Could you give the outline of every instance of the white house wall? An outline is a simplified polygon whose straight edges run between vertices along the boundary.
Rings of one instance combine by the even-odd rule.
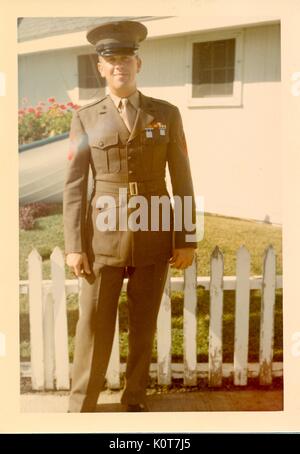
[[[148,95],[165,99],[179,106],[182,114],[188,145],[196,194],[204,197],[205,211],[281,223],[281,185],[280,122],[280,25],[269,25],[244,29],[243,107],[209,107],[189,108],[187,100],[186,73],[186,37],[159,39],[145,42],[141,53],[144,65],[139,78],[139,87]]]
[[[204,196],[205,211],[209,212],[281,223],[280,120],[280,26],[276,24],[244,28],[243,88],[242,107],[188,107],[186,59],[186,45],[187,35],[172,37],[151,39],[143,43],[140,53],[143,60],[142,70],[138,77],[139,87],[145,94],[167,100],[179,106],[182,116],[187,139],[196,195]],[[19,99],[26,95],[33,104],[50,96],[54,96],[61,102],[69,101],[78,102],[78,94],[77,55],[91,51],[90,47],[81,46],[77,48],[21,55],[19,62]]]
[[[93,51],[91,46],[83,46],[79,48],[66,49],[57,51],[50,51],[19,56],[19,106],[24,96],[28,98],[31,105],[34,105],[40,101],[46,101],[50,97],[54,97],[61,103],[71,101],[77,104],[78,100],[78,78],[77,55],[86,54]],[[95,98],[100,94],[95,91]]]

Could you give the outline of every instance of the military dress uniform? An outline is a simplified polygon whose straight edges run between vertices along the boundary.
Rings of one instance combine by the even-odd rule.
[[[170,224],[170,229],[164,230],[162,222],[162,209],[159,213],[158,228],[151,231],[151,196],[164,196],[171,199],[166,186],[165,173],[168,164],[174,196],[192,196],[192,218],[195,223],[195,202],[189,162],[181,117],[177,107],[168,102],[147,96],[137,90],[129,99],[136,112],[134,126],[129,131],[118,110],[118,98],[110,94],[78,109],[73,115],[70,132],[70,157],[65,179],[63,209],[65,244],[65,253],[87,253],[93,273],[83,275],[80,299],[81,313],[77,324],[69,412],[94,412],[99,392],[103,389],[113,341],[118,301],[124,277],[128,277],[127,293],[129,316],[129,332],[125,387],[120,401],[124,404],[145,403],[146,391],[153,342],[158,312],[168,271],[172,248],[197,247],[196,241],[187,241],[186,235],[196,232],[186,231],[184,225],[180,231],[174,231],[174,211],[171,206],[166,217]],[[136,208],[129,207],[130,199],[142,194],[148,202],[148,230],[121,229],[118,219],[114,230],[100,230],[97,226],[97,216],[111,210],[111,206],[99,206],[97,202],[103,196],[110,195],[117,209],[123,209],[130,215]],[[87,199],[88,178],[91,170],[94,184],[92,194]],[[126,199],[120,200],[119,189],[126,191]]]

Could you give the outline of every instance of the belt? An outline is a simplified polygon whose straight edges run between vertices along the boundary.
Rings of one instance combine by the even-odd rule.
[[[118,192],[120,188],[126,188],[130,196],[155,192],[156,191],[167,191],[165,179],[155,179],[157,180],[152,180],[140,182],[132,181],[134,182],[113,182],[101,180],[95,180],[94,183],[96,190],[100,190],[112,192]]]

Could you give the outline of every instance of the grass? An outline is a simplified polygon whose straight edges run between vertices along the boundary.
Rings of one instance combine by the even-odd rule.
[[[277,255],[276,274],[282,274],[282,228],[268,224],[228,217],[212,215],[205,215],[205,228],[204,239],[199,243],[198,252],[198,274],[210,276],[209,262],[211,253],[217,244],[224,255],[224,275],[235,275],[236,259],[236,251],[242,244],[249,250],[251,257],[251,269],[250,271],[252,275],[258,275],[262,274],[263,264],[263,255],[266,248],[272,243]]]
[[[27,257],[33,248],[37,249],[43,260],[43,275],[44,279],[50,279],[50,256],[55,246],[59,247],[63,250],[64,246],[62,212],[62,205],[57,205],[57,212],[46,217],[37,218],[35,222],[35,228],[32,230],[20,230],[19,241],[20,248],[19,249],[19,275],[20,279],[28,279],[27,266]],[[71,278],[71,273],[66,268],[68,278]]]
[[[272,243],[277,255],[276,274],[282,274],[282,231],[281,227],[245,220],[221,216],[206,214],[204,223],[205,225],[205,231],[203,240],[199,243],[198,250],[198,274],[204,276],[210,276],[210,255],[217,244],[224,254],[224,275],[235,275],[236,257],[236,251],[241,245],[245,245],[248,249],[251,255],[251,275],[262,275],[263,257],[265,249]],[[64,246],[63,231],[63,223],[61,211],[61,206],[58,206],[57,213],[36,220],[35,229],[27,231],[20,230],[20,279],[27,279],[27,258],[33,247],[36,248],[43,259],[43,273],[44,279],[50,279],[50,255],[55,246],[59,246],[63,250]],[[66,274],[67,278],[73,278],[73,275],[66,266]],[[182,275],[181,271],[172,269],[172,275]]]
[[[208,358],[209,301],[209,292],[202,289],[198,289],[197,314],[197,331],[198,335],[197,344],[197,358],[198,362],[207,362]],[[183,311],[183,295],[179,292],[172,292],[172,362],[181,362],[183,353],[183,319],[182,315]],[[233,362],[234,324],[234,300],[235,296],[234,291],[225,291],[224,296],[223,337],[223,362]],[[248,358],[249,362],[257,362],[259,355],[260,304],[260,291],[252,289],[251,294],[250,312],[249,335],[249,353]],[[28,305],[27,298],[23,295],[21,298],[20,324],[21,328],[20,337],[21,341],[20,354],[22,361],[30,361],[30,344],[29,321]],[[282,290],[276,290],[275,319],[274,361],[282,361],[283,354],[282,349]],[[120,297],[119,312],[120,334],[120,349],[121,361],[125,361],[127,356],[128,324],[127,326],[128,309],[126,299],[126,295],[123,291]],[[68,296],[68,322],[69,344],[69,356],[71,363],[73,359],[75,329],[78,318],[77,294]],[[155,340],[152,355],[152,361],[156,361],[156,338]]]
[[[247,247],[251,255],[251,274],[262,274],[263,255],[265,250],[271,243],[274,247],[277,255],[276,274],[282,274],[281,228],[267,224],[215,215],[205,214],[205,232],[203,240],[199,243],[198,252],[198,275],[210,276],[210,255],[217,244],[224,254],[224,275],[235,275],[236,256],[236,250],[243,244]],[[26,259],[32,248],[37,248],[43,259],[43,273],[44,279],[50,279],[50,255],[54,247],[58,246],[63,250],[64,246],[62,212],[59,204],[54,213],[46,217],[37,219],[34,230],[20,231],[20,279],[27,279],[27,264]],[[197,293],[198,297],[197,310],[197,357],[199,362],[206,362],[208,358],[209,296],[209,292],[200,288]],[[233,362],[234,322],[235,291],[225,291],[224,296],[223,337],[223,362]],[[183,327],[183,294],[179,292],[172,292],[172,362],[182,361]],[[249,354],[248,358],[250,362],[257,362],[259,350],[260,306],[260,291],[252,289],[250,297]],[[22,362],[30,360],[30,343],[28,301],[27,295],[20,295],[20,354]],[[276,290],[275,319],[274,361],[282,361],[282,290]],[[78,318],[78,306],[77,295],[68,295],[68,318],[69,352],[70,362],[73,358],[75,329]],[[125,362],[127,355],[127,344],[128,334],[126,293],[122,292],[120,296],[120,346],[121,360]],[[156,360],[156,341],[155,339],[152,355],[152,361]],[[66,267],[66,278],[75,278],[70,272]],[[182,271],[172,270],[172,275],[182,275]]]
[[[243,244],[247,247],[251,255],[251,274],[262,274],[263,254],[267,247],[272,244],[277,255],[276,274],[282,274],[281,228],[276,226],[228,217],[205,214],[205,235],[198,248],[198,274],[210,276],[210,255],[217,244],[224,254],[224,275],[235,275],[236,256],[236,250]],[[34,246],[43,257],[43,273],[44,279],[50,278],[50,254],[55,246],[64,247],[61,207],[58,207],[57,212],[49,216],[37,219],[34,230],[20,232],[20,279],[27,279],[27,257]],[[208,358],[209,296],[209,292],[201,288],[197,290],[198,302],[197,308],[198,312],[197,321],[198,325],[197,356],[199,362],[206,362]],[[234,323],[235,291],[225,291],[224,296],[223,337],[223,362],[233,362]],[[182,361],[183,328],[183,296],[181,292],[172,292],[172,362]],[[259,350],[260,308],[260,291],[252,290],[250,301],[249,350],[248,358],[250,362],[257,362]],[[28,299],[26,295],[20,295],[20,354],[22,362],[30,360],[30,339],[29,326]],[[282,361],[282,289],[276,291],[275,318],[274,361]],[[68,295],[68,318],[69,352],[70,361],[73,361],[74,340],[75,330],[78,317],[78,308],[77,295]],[[128,336],[126,295],[123,291],[120,296],[120,346],[121,360],[125,362],[127,355],[127,342]],[[152,354],[152,361],[156,360],[156,341],[155,341]],[[172,269],[172,275],[182,275],[181,271]],[[65,277],[70,278],[74,277],[67,268]]]

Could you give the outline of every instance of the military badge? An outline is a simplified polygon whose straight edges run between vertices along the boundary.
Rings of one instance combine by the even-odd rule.
[[[165,136],[166,134],[166,125],[161,123],[160,122],[159,131],[160,129],[160,134],[161,136]]]
[[[146,138],[153,138],[153,127],[147,127],[146,129],[145,127]]]
[[[161,136],[165,136],[166,134],[166,125],[160,122],[153,122],[146,128],[145,129],[147,138],[152,138],[153,136],[153,130],[155,129],[159,129],[159,133]]]
[[[69,148],[68,152],[67,157],[68,160],[72,160],[76,150],[76,144],[75,140],[76,140],[75,134],[72,134],[72,131],[69,136]]]

